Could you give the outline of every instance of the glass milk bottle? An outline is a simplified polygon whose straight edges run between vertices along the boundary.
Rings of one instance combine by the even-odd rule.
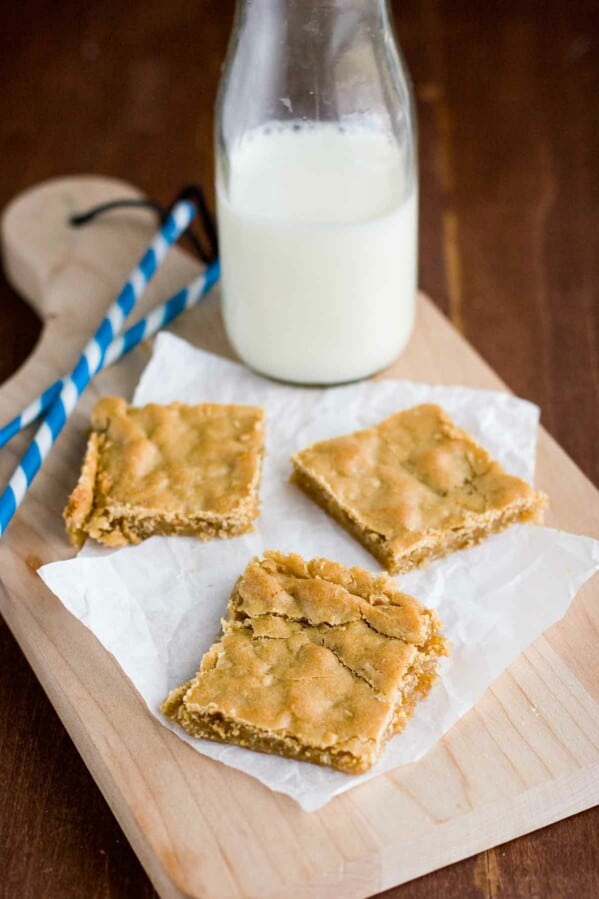
[[[417,263],[417,170],[414,109],[409,81],[395,40],[386,0],[238,0],[234,29],[221,82],[216,114],[217,204],[223,284],[223,314],[228,335],[239,356],[249,367],[274,378],[302,384],[340,383],[365,377],[387,366],[404,348],[413,326]]]

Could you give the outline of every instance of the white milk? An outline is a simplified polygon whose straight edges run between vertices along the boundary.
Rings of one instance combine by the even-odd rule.
[[[311,126],[275,126],[248,134],[231,156],[228,195],[221,182],[217,187],[219,236],[223,276],[224,317],[228,334],[238,354],[251,367],[270,376],[289,381],[320,384],[347,381],[363,377],[383,368],[401,352],[409,337],[413,323],[417,256],[417,199],[415,190],[406,191],[401,153],[383,134],[365,129],[341,130],[336,124]]]

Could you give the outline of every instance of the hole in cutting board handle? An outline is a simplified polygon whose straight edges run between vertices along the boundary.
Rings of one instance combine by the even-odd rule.
[[[69,224],[74,227],[79,227],[87,225],[97,217],[107,212],[127,208],[146,208],[157,213],[160,223],[163,225],[169,213],[178,201],[185,199],[190,200],[197,208],[202,229],[202,238],[201,240],[190,227],[183,232],[183,236],[187,238],[197,256],[207,265],[214,261],[218,258],[218,239],[216,225],[212,214],[209,210],[202,187],[193,183],[183,188],[172,203],[168,207],[164,207],[156,201],[149,198],[125,198],[106,201],[87,210],[72,214],[69,219]],[[203,244],[202,239],[207,241],[209,250]]]

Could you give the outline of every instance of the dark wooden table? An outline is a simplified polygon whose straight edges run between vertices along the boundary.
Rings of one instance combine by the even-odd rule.
[[[541,404],[544,424],[592,479],[599,481],[599,302],[599,108],[599,8],[595,0],[485,0],[399,0],[394,4],[399,37],[415,83],[419,109],[422,200],[420,283],[517,394]],[[0,69],[2,86],[0,204],[39,180],[69,172],[119,175],[166,202],[184,181],[212,179],[211,119],[214,96],[231,20],[233,0],[168,0],[81,2],[74,0],[21,0],[5,11],[0,38]],[[154,897],[153,888],[5,625],[0,622],[0,896],[11,898]],[[599,811],[595,809],[386,893],[397,899],[500,897],[594,897],[599,895]],[[40,330],[35,316],[3,281],[0,285],[0,380],[8,376],[29,353]]]

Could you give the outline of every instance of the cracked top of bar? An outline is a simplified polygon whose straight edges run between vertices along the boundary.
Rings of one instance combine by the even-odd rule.
[[[372,575],[359,568],[349,568],[321,558],[306,562],[299,556],[270,552],[250,563],[233,590],[221,638],[204,656],[197,677],[167,699],[162,709],[192,734],[330,765],[353,773],[365,770],[375,762],[386,740],[403,725],[414,704],[431,688],[437,658],[447,652],[435,613],[421,607],[415,599],[399,591],[387,575]]]

